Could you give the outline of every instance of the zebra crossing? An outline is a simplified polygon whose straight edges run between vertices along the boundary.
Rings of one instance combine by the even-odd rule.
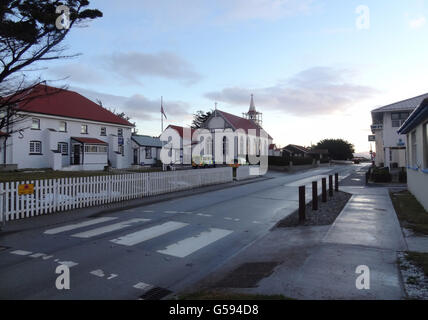
[[[65,235],[73,238],[88,239],[118,231],[126,231],[127,228],[134,227],[140,227],[138,231],[133,230],[133,232],[121,235],[122,236],[106,240],[121,246],[128,247],[135,246],[146,242],[156,238],[160,238],[170,233],[184,228],[190,226],[190,223],[175,221],[160,222],[155,224],[147,224],[153,219],[145,218],[136,218],[118,222],[114,222],[119,218],[113,217],[105,217],[92,219],[79,223],[75,223],[50,229],[43,231],[47,235]],[[172,243],[166,243],[164,249],[156,250],[158,253],[179,258],[184,258],[232,234],[233,231],[224,229],[214,228],[209,228],[203,231],[193,231],[193,233]]]

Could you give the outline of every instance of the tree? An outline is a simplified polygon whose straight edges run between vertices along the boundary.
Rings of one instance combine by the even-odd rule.
[[[354,145],[345,140],[341,139],[324,139],[317,144],[313,149],[327,149],[332,159],[337,160],[348,160],[353,158],[354,149]]]
[[[12,127],[11,122],[18,119],[14,116],[18,110],[14,107],[18,104],[24,104],[37,97],[33,89],[44,83],[43,79],[29,80],[27,73],[34,70],[29,69],[30,66],[35,66],[37,62],[41,62],[74,57],[78,55],[64,55],[65,48],[59,45],[74,26],[78,26],[81,22],[102,17],[102,13],[95,9],[86,9],[89,5],[89,0],[2,0],[0,7],[0,64],[2,68],[0,72],[0,112],[3,116],[0,126],[0,130]],[[39,90],[39,94],[44,95],[43,90]],[[13,133],[7,130],[8,135]]]
[[[207,112],[205,112],[201,110],[198,110],[193,116],[194,118],[191,127],[193,129],[197,129],[201,128],[202,124],[212,115],[212,110]]]

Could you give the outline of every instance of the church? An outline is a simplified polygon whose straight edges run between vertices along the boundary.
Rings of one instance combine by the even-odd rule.
[[[251,95],[250,106],[247,113],[243,113],[242,117],[234,115],[218,109],[216,104],[215,110],[212,113],[202,125],[200,130],[196,130],[172,125],[168,126],[161,136],[161,140],[168,141],[168,137],[175,137],[175,141],[179,141],[175,145],[170,147],[170,153],[174,152],[172,163],[179,164],[187,164],[191,162],[190,152],[194,156],[195,154],[212,156],[216,163],[232,163],[241,159],[247,159],[248,154],[259,156],[263,155],[267,156],[273,139],[262,127],[262,113],[257,111],[256,108],[253,95]]]

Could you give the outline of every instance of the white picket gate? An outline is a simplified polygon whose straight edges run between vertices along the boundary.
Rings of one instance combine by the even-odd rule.
[[[115,175],[78,178],[67,178],[43,180],[0,183],[0,195],[4,194],[0,199],[0,217],[4,217],[6,221],[19,219],[57,212],[65,211],[144,197],[152,196],[210,185],[229,182],[233,180],[231,167],[211,169],[140,173],[134,173]],[[18,188],[19,184],[34,184],[34,194],[28,195],[18,195]]]

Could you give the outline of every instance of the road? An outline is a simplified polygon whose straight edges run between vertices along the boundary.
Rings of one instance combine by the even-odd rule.
[[[221,190],[148,205],[128,210],[115,212],[65,223],[47,226],[10,234],[0,234],[0,299],[155,299],[179,292],[204,277],[249,245],[264,235],[280,220],[295,210],[298,205],[297,187],[304,184],[311,188],[311,182],[338,171],[341,179],[360,169],[360,164],[319,168],[294,174],[268,173],[271,179]],[[70,272],[70,290],[57,290],[55,283],[60,274],[54,273],[59,265],[68,265]],[[310,188],[306,194],[312,194]]]

